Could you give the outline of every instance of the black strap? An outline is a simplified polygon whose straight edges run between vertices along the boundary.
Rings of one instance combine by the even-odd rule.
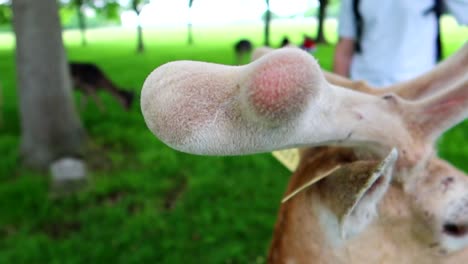
[[[356,32],[354,48],[356,53],[360,53],[362,52],[361,43],[363,28],[363,20],[361,15],[359,11],[359,0],[353,0],[353,5],[352,7],[355,20]]]
[[[434,0],[434,4],[432,8],[429,9],[424,12],[424,15],[427,15],[433,12],[434,12],[437,21],[436,26],[436,57],[435,57],[437,62],[441,61],[443,56],[442,42],[441,40],[440,19],[441,15],[443,14],[444,8],[443,0]]]

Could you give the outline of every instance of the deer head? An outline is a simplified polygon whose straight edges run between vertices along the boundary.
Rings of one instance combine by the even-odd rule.
[[[193,61],[176,61],[161,66],[151,73],[144,83],[141,99],[142,112],[149,129],[166,144],[181,151],[204,155],[227,155],[250,154],[297,147],[309,148],[301,155],[301,163],[291,180],[288,193],[308,182],[318,182],[283,205],[278,223],[283,223],[282,218],[292,218],[294,208],[299,208],[297,218],[304,214],[311,224],[302,226],[325,240],[307,243],[322,245],[327,244],[331,251],[352,247],[355,237],[380,236],[388,223],[374,219],[378,211],[383,211],[387,219],[403,219],[410,225],[421,224],[414,233],[407,234],[411,240],[450,253],[461,250],[468,245],[468,180],[462,173],[436,157],[434,153],[434,141],[446,130],[466,118],[468,114],[468,44],[453,57],[429,74],[401,85],[389,87],[379,92],[362,82],[356,83],[321,70],[313,57],[297,49],[286,48],[266,53],[251,63],[243,66],[229,66]],[[317,167],[308,167],[307,160],[317,155],[329,157]],[[397,198],[398,210],[392,205],[390,193],[399,192]],[[311,203],[319,210],[312,212],[304,206]],[[320,146],[337,146],[330,152],[328,148],[313,148]],[[401,208],[408,212],[404,217],[398,213]],[[456,73],[449,73],[450,69],[457,69]],[[440,77],[437,81],[431,80],[434,76]],[[288,236],[283,229],[281,236]],[[271,262],[279,258],[270,257]],[[320,154],[303,154],[312,152]]]

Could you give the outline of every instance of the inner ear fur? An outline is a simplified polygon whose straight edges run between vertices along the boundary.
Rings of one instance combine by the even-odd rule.
[[[394,148],[389,155],[381,161],[377,160],[361,160],[345,164],[325,178],[317,183],[322,198],[327,207],[335,214],[341,227],[341,233],[343,238],[351,237],[361,232],[371,221],[377,212],[377,206],[388,188],[397,156],[397,152]]]

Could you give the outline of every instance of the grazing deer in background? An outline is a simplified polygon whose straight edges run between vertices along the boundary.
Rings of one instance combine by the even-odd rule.
[[[440,134],[468,117],[468,43],[460,51],[428,73],[416,79],[380,90],[321,70],[313,57],[295,48],[287,48],[266,53],[248,65],[237,67],[190,61],[171,62],[161,66],[151,73],[144,83],[141,100],[142,111],[149,129],[166,144],[181,151],[204,155],[229,155],[248,154],[300,147],[300,162],[291,178],[278,217],[268,258],[268,263],[466,263],[468,256],[468,179],[464,173],[437,157],[434,144]]]
[[[253,49],[253,45],[252,44],[249,40],[245,39],[241,39],[234,45],[234,49],[236,58],[236,64],[239,65],[243,63],[247,58],[249,56]]]
[[[84,96],[82,100],[82,106],[88,102],[86,97],[91,96],[100,110],[104,110],[104,107],[97,94],[98,90],[104,90],[110,93],[110,95],[114,97],[125,110],[129,110],[135,97],[134,92],[125,90],[114,84],[103,72],[97,65],[90,63],[86,63],[70,62],[70,71],[74,87],[76,89],[82,92]]]

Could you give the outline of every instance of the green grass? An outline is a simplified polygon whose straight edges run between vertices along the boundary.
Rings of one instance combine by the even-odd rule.
[[[18,162],[19,129],[14,60],[14,40],[11,34],[0,34],[0,80],[4,89],[4,123],[0,135],[0,263],[264,263],[279,204],[290,173],[268,154],[239,157],[203,157],[184,154],[170,149],[155,138],[145,126],[137,103],[130,112],[124,112],[108,94],[100,94],[108,110],[101,114],[93,103],[80,113],[88,134],[87,161],[91,172],[89,186],[81,193],[57,200],[50,196],[48,177],[25,169]],[[119,85],[138,92],[145,78],[155,67],[169,61],[183,59],[201,60],[229,64],[234,62],[233,43],[241,37],[251,38],[258,47],[262,42],[262,26],[254,25],[202,28],[195,28],[195,45],[190,47],[185,44],[185,29],[153,29],[144,31],[147,50],[142,56],[135,53],[134,31],[127,29],[100,29],[89,32],[89,47],[79,46],[79,35],[74,30],[63,34],[70,60],[96,62]],[[468,123],[465,122],[447,133],[441,140],[440,153],[466,172]],[[272,42],[277,44],[285,34],[297,43],[305,32],[313,32],[313,25],[274,22]],[[444,37],[448,54],[463,45],[467,30],[455,27],[452,20],[447,19]],[[322,67],[330,69],[334,46],[321,46],[317,54]],[[336,25],[331,22],[328,26],[328,39],[335,40],[334,29]]]

